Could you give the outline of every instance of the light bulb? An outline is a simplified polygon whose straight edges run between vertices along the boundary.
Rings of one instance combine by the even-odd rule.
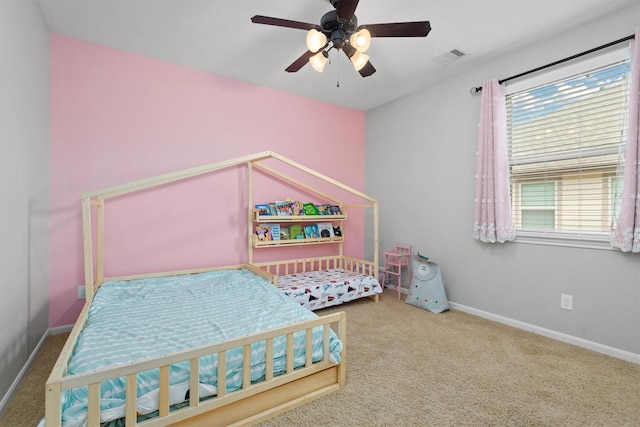
[[[328,61],[327,57],[325,56],[325,52],[321,51],[314,55],[309,58],[309,61],[313,68],[318,72],[322,72],[325,66]]]
[[[362,28],[362,29],[356,32],[351,35],[349,40],[351,45],[359,51],[363,53],[367,51],[370,45],[371,41],[371,37],[370,33],[366,28]]]
[[[356,70],[356,71],[360,71],[366,64],[369,60],[369,56],[360,52],[356,50],[352,56],[351,55],[350,59]]]
[[[307,33],[306,42],[308,49],[312,52],[316,52],[321,49],[326,45],[327,41],[325,34],[316,30],[317,29],[312,29]]]

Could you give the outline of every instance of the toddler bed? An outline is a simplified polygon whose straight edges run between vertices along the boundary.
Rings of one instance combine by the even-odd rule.
[[[156,426],[177,425],[224,426],[253,424],[344,387],[346,377],[346,316],[344,311],[319,317],[274,285],[287,280],[284,276],[325,270],[348,275],[348,283],[363,282],[357,290],[346,290],[330,302],[371,295],[376,299],[381,289],[377,280],[377,201],[355,190],[275,153],[268,151],[87,192],[82,195],[85,304],[46,384],[45,426],[97,425]],[[105,200],[242,165],[247,167],[248,227],[244,232],[249,250],[247,264],[112,278],[105,278],[104,259]],[[287,177],[260,162],[275,159],[371,203],[344,207],[373,209],[373,263],[344,256],[339,242],[339,256],[254,264],[252,238],[253,180],[254,168],[313,193],[313,189]],[[100,347],[85,347],[85,343],[95,343]],[[179,293],[168,297],[168,289]],[[222,324],[230,321],[232,326],[221,328]],[[217,288],[224,289],[223,294],[214,293]],[[188,306],[174,311],[181,303]],[[231,308],[231,312],[222,311],[222,307]],[[255,317],[240,317],[250,313]]]
[[[47,385],[47,402],[46,425],[82,426],[91,425],[166,425],[209,410],[218,411],[216,418],[205,425],[222,425],[251,417],[261,417],[264,410],[255,410],[256,399],[263,400],[270,387],[277,387],[308,376],[306,383],[321,374],[317,381],[324,384],[317,392],[326,392],[338,383],[344,372],[330,372],[332,368],[344,369],[341,353],[344,344],[330,328],[331,322],[340,322],[344,334],[344,313],[321,319],[281,293],[265,278],[252,272],[248,268],[224,269],[192,274],[105,282],[98,289],[85,317],[84,326],[78,336],[63,376],[56,379],[52,376]],[[224,410],[225,405],[240,403],[248,398],[254,413],[243,407],[241,412]],[[61,393],[53,400],[54,390]]]
[[[291,260],[254,264],[258,267],[273,275],[272,280],[281,292],[309,310],[315,310],[340,304],[364,297],[372,297],[376,302],[383,290],[381,285],[375,276],[375,265],[369,261],[343,256],[330,256],[318,258]]]

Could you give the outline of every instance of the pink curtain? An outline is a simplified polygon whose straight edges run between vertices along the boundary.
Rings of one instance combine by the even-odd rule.
[[[495,79],[485,83],[482,87],[477,158],[474,226],[473,237],[483,242],[502,243],[515,239],[515,231],[512,221],[509,185],[509,171],[506,134],[506,111],[504,87]]]
[[[623,189],[620,212],[617,222],[617,226],[611,237],[611,246],[619,248],[624,252],[640,253],[640,104],[640,27],[635,32],[635,39],[631,43],[632,48],[631,55],[631,73],[627,141],[625,155],[625,165]]]

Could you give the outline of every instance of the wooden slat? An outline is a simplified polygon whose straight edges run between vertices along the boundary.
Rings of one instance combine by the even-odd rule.
[[[273,377],[273,367],[274,355],[273,351],[274,349],[273,340],[274,339],[270,338],[266,340],[265,347],[265,380],[270,381]]]
[[[170,378],[169,373],[169,365],[159,367],[159,392],[158,401],[159,413],[160,417],[168,415],[169,411],[169,403],[170,399],[169,390],[169,382]]]
[[[217,379],[218,377],[217,394],[218,398],[224,397],[226,394],[226,351],[222,351],[218,353],[218,364]]]
[[[293,333],[288,333],[286,337],[286,373],[291,373],[294,369],[294,340]]]
[[[324,325],[323,326],[323,360],[327,362],[329,361],[330,349],[330,344],[329,340],[330,334],[330,325],[326,324]]]
[[[96,197],[99,199],[105,199],[146,189],[193,177],[204,174],[253,161],[270,158],[272,152],[267,151],[263,152],[219,162],[208,164],[179,171],[142,179],[83,193],[81,197]]]
[[[97,242],[96,273],[96,280],[98,283],[102,283],[104,276],[104,201],[100,199],[97,209]]]
[[[245,344],[243,347],[243,373],[242,388],[247,389],[251,384],[251,344]]]
[[[346,372],[347,350],[346,318],[346,312],[340,312],[340,320],[338,324],[338,335],[342,342],[341,362],[338,366],[338,382],[342,388],[346,383]]]
[[[305,366],[308,367],[312,365],[312,359],[313,343],[312,336],[313,330],[309,327],[307,330],[306,328],[305,347]]]
[[[61,391],[59,382],[50,382],[48,381],[46,385],[45,402],[45,418],[47,423],[47,427],[61,427]]]
[[[91,215],[91,209],[90,200],[87,198],[82,198],[82,211],[83,233],[83,245],[84,267],[84,275],[85,293],[86,301],[92,301],[94,291],[93,284],[93,249],[92,238]]]
[[[126,376],[126,406],[125,419],[127,427],[131,426],[135,426],[137,422],[137,376],[135,373]]]
[[[192,408],[198,406],[200,397],[199,382],[199,358],[192,358],[190,361],[190,381],[189,392],[189,404]]]
[[[331,184],[355,195],[370,202],[375,203],[377,202],[377,200],[353,188],[322,174],[274,152],[270,152],[271,156],[284,162],[294,167]]]
[[[342,203],[340,200],[333,197],[326,193],[316,189],[308,185],[304,184],[300,181],[284,174],[272,168],[258,163],[254,163],[254,166],[269,174],[282,180],[288,183],[298,187],[308,192],[313,193],[323,199],[331,201],[336,205],[341,205]]]
[[[100,426],[100,383],[93,383],[88,385],[88,416],[87,420],[88,426]]]
[[[253,197],[253,163],[249,162],[247,165],[247,192],[248,190],[247,197],[248,199],[247,204],[249,211],[247,220],[248,240],[248,256],[247,261],[249,264],[253,263],[254,258],[253,251],[253,241],[255,237],[253,221],[254,218],[252,214],[254,204]]]
[[[231,265],[215,267],[208,267],[191,269],[170,271],[135,275],[106,277],[103,281],[128,281],[147,278],[152,278],[193,274],[214,271],[237,269],[241,269],[245,267],[246,264],[239,264],[235,265]]]

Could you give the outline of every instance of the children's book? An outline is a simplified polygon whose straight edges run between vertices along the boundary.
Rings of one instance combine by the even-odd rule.
[[[263,241],[265,241],[272,240],[269,226],[266,224],[257,224],[255,230],[256,235],[258,236],[258,240]]]
[[[290,238],[290,236],[289,227],[285,226],[281,226],[280,229],[280,240],[289,240]]]
[[[318,238],[320,237],[317,224],[311,224],[304,227],[304,234],[306,238]]]
[[[334,237],[334,232],[333,225],[330,223],[319,223],[317,224],[319,235],[319,237],[323,238],[327,238]]]
[[[265,215],[270,215],[269,206],[268,204],[256,204],[255,207],[258,211],[258,215],[264,216]]]
[[[303,203],[298,201],[294,201],[293,203],[292,201],[293,215],[296,216],[304,215],[304,207]]]
[[[293,214],[292,202],[288,201],[276,201],[275,204],[276,209],[278,217],[279,216],[292,216]]]
[[[317,205],[316,208],[318,212],[318,215],[327,215],[331,214],[330,211],[330,206],[332,205],[326,204],[320,204],[322,205]]]
[[[290,239],[303,239],[304,237],[304,233],[300,224],[294,224],[289,227],[289,231]]]
[[[333,226],[334,236],[337,237],[341,237],[342,235],[341,229],[340,226]]]
[[[281,240],[281,229],[279,224],[271,224],[270,227],[270,231],[272,240]]]
[[[318,215],[318,212],[316,207],[315,204],[311,203],[304,203],[303,206],[305,215]]]
[[[340,206],[336,205],[331,205],[329,208],[329,212],[333,215],[342,215],[342,210],[341,212]]]
[[[270,203],[268,204],[269,208],[269,212],[271,212],[267,215],[276,216],[278,215],[275,203]]]

